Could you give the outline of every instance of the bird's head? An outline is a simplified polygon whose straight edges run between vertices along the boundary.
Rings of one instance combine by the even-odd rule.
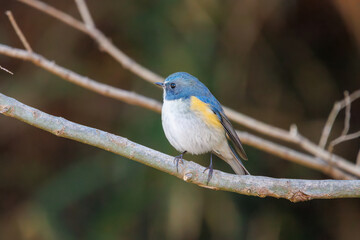
[[[174,73],[167,77],[163,83],[159,82],[155,84],[161,86],[164,90],[164,100],[168,100],[185,99],[189,98],[192,96],[200,96],[207,95],[209,91],[205,85],[200,82],[197,78],[185,72],[178,72]]]

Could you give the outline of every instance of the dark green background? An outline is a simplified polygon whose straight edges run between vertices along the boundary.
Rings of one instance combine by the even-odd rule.
[[[344,90],[354,91],[360,88],[360,7],[356,0],[343,1],[247,0],[238,1],[194,0],[181,1],[169,0],[148,1],[142,0],[89,0],[88,4],[97,26],[122,50],[141,64],[164,77],[176,71],[187,71],[202,80],[223,104],[264,122],[286,129],[295,122],[301,133],[318,143],[322,128],[334,102],[342,98]],[[0,239],[268,239],[356,239],[360,234],[360,200],[319,200],[294,204],[288,201],[269,198],[262,199],[225,192],[206,190],[122,157],[76,142],[59,138],[13,119],[0,116]],[[114,133],[141,144],[172,155],[177,154],[167,141],[162,131],[160,115],[145,109],[104,97],[67,82],[27,62],[0,56],[0,65],[14,72],[14,77],[0,70],[0,92],[48,113],[66,118],[72,121]],[[95,80],[161,100],[162,94],[160,90],[125,70],[108,55],[100,51],[92,39],[62,23],[16,1],[2,0],[0,6],[0,43],[22,48],[4,12],[11,9],[35,51],[63,66]],[[267,154],[245,145],[250,160],[245,164],[252,174],[283,178],[324,179],[328,176]],[[335,152],[354,162],[360,145],[359,139],[336,146]],[[47,2],[80,19],[73,0],[53,1]],[[351,133],[360,129],[360,100],[352,105]],[[342,111],[334,127],[332,139],[341,133],[344,115]],[[198,157],[186,156],[190,159],[207,166],[209,155]],[[226,164],[216,158],[215,168],[232,172]]]

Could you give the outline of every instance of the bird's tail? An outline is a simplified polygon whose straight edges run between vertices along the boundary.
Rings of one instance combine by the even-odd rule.
[[[237,175],[250,175],[250,174],[246,168],[245,168],[240,159],[237,159],[235,156],[234,158],[230,160],[226,160],[227,162],[231,167]]]
[[[228,162],[229,164],[235,172],[236,174],[241,175],[251,175],[245,167],[242,162],[240,158],[237,154],[236,152],[230,144],[229,143],[229,148],[231,149],[233,157],[233,160],[232,160]]]
[[[221,152],[214,152],[214,153],[230,165],[234,172],[239,175],[251,175],[248,171],[244,166],[240,158],[236,153],[234,149],[233,149],[231,145],[229,145],[230,151],[231,149],[231,153],[230,155],[227,150],[227,153],[228,154],[221,154]]]

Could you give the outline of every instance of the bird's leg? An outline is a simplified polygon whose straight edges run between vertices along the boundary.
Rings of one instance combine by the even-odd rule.
[[[183,161],[183,155],[188,151],[185,151],[180,154],[181,155],[175,156],[174,161],[175,163],[176,161],[176,165],[177,171],[178,173],[178,163],[180,162],[182,165]]]
[[[209,182],[212,177],[213,172],[212,157],[212,153],[210,153],[210,164],[203,172],[203,173],[207,170],[209,170],[207,184],[207,186]]]

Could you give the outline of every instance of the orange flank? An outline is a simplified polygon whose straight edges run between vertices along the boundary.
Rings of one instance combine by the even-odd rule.
[[[198,113],[203,119],[207,125],[213,127],[220,128],[223,126],[222,125],[216,114],[211,110],[210,106],[194,96],[193,95],[190,99],[190,109]]]

